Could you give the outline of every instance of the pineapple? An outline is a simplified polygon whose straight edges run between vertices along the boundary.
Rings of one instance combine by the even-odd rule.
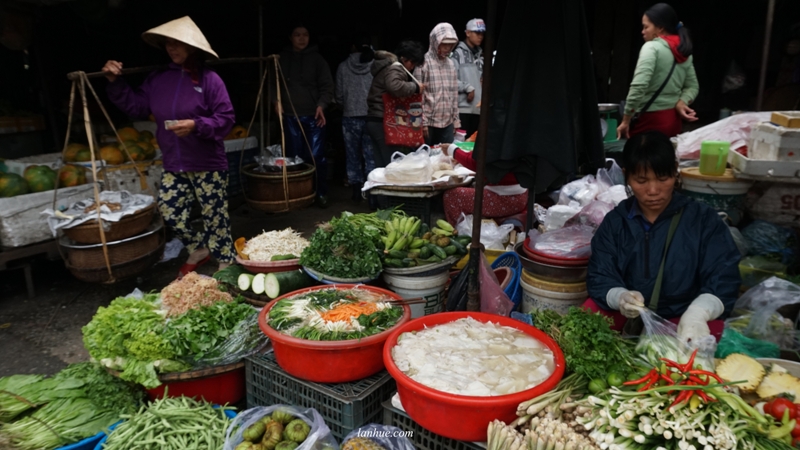
[[[754,359],[746,355],[740,354],[730,354],[716,366],[717,375],[726,382],[737,381],[746,381],[746,383],[738,384],[737,387],[744,393],[749,393],[754,392],[759,385],[766,374],[764,367]]]
[[[384,447],[379,445],[373,441],[367,438],[361,437],[349,439],[341,448],[341,450],[386,450]]]
[[[800,399],[800,379],[797,378],[787,373],[776,372],[772,372],[765,377],[758,388],[757,393],[760,398],[770,398],[784,393],[793,395],[796,399]]]

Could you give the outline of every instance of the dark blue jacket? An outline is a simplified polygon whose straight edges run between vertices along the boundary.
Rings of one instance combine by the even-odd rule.
[[[668,319],[681,316],[698,295],[708,293],[718,296],[725,306],[723,320],[730,314],[737,299],[741,282],[738,266],[740,254],[726,225],[711,207],[675,192],[669,205],[646,233],[639,218],[629,216],[635,200],[632,196],[607,214],[592,241],[592,253],[588,268],[587,285],[589,296],[602,308],[607,309],[606,296],[610,289],[618,287],[641,292],[648,304],[654,288],[672,218],[683,207],[684,211],[667,253],[661,294],[657,310],[658,315]]]

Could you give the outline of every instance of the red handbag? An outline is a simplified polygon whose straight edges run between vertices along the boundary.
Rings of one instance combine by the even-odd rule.
[[[383,124],[385,136],[385,141],[387,145],[409,147],[416,148],[424,143],[422,119],[423,110],[422,105],[422,94],[416,94],[403,98],[398,98],[386,93],[383,94],[384,112]]]

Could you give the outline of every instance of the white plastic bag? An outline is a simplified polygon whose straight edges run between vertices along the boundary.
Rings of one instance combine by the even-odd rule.
[[[423,145],[415,151],[406,155],[400,152],[395,152],[392,156],[392,162],[386,166],[384,173],[386,180],[393,183],[426,183],[431,181],[434,170],[430,158],[430,147]]]
[[[615,205],[598,200],[595,200],[587,205],[577,214],[568,220],[565,225],[568,227],[574,225],[586,225],[591,227],[596,230],[602,222],[606,214],[614,209]]]
[[[493,221],[490,223],[481,223],[480,242],[486,249],[505,250],[504,244],[509,238],[509,233],[514,230],[514,225],[510,224],[498,225]],[[459,236],[472,236],[472,231],[473,215],[465,215],[463,212],[457,223],[456,227]]]
[[[554,231],[541,234],[535,230],[531,230],[528,235],[531,240],[530,245],[536,250],[546,255],[569,258],[583,258],[591,256],[591,240],[595,231],[591,226],[581,225],[574,225]]]
[[[267,407],[258,407],[249,409],[238,414],[233,420],[227,429],[225,442],[223,450],[235,450],[236,446],[243,442],[242,433],[250,426],[254,424],[262,418],[278,410],[285,412],[304,421],[312,428],[304,442],[295,449],[299,450],[338,449],[339,446],[321,415],[313,408],[305,409],[284,405],[274,405]]]
[[[760,122],[769,121],[771,117],[771,112],[754,112],[737,114],[692,131],[678,135],[676,151],[679,159],[699,159],[700,150],[702,142],[710,140],[730,142],[730,150],[732,151],[748,145],[751,130]]]
[[[611,186],[604,183],[599,183],[593,175],[587,175],[587,176],[569,183],[563,186],[560,191],[558,204],[563,205],[567,205],[572,201],[577,201],[581,206],[585,206],[595,199],[600,194],[608,190]]]
[[[597,200],[609,203],[612,203],[615,207],[620,203],[628,198],[628,194],[625,185],[614,185],[607,191],[602,193],[597,196]]]
[[[581,211],[581,205],[575,201],[570,201],[568,205],[556,205],[552,206],[547,210],[547,214],[544,221],[544,225],[547,232],[556,230],[563,227],[566,222]]]

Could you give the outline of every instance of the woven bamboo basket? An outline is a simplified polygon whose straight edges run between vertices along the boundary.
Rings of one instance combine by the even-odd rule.
[[[106,242],[110,242],[122,240],[139,234],[149,226],[156,211],[156,205],[153,204],[148,207],[141,210],[131,215],[125,216],[118,222],[108,222],[104,221],[104,229]],[[96,244],[102,242],[97,225],[97,219],[69,228],[63,229],[65,235],[73,241],[82,244]]]
[[[270,173],[257,173],[253,171],[257,164],[250,164],[242,168],[242,174],[246,177],[247,199],[259,202],[285,202],[283,176],[282,172]],[[288,187],[288,197],[289,201],[306,198],[315,194],[314,185],[316,170],[313,166],[303,163],[303,169],[287,173]]]
[[[247,203],[252,209],[270,213],[274,213],[305,208],[313,204],[315,200],[316,194],[312,192],[312,194],[308,196],[289,200],[288,210],[286,201],[282,200],[278,201],[258,201],[247,198]]]
[[[159,219],[152,224],[145,233],[118,241],[107,242],[109,261],[112,266],[125,263],[139,258],[148,254],[159,246],[161,239],[160,235],[164,224]],[[102,244],[82,245],[73,245],[62,237],[60,244],[67,256],[67,260],[71,266],[77,269],[88,269],[106,266]]]
[[[163,234],[159,233],[159,243],[158,247],[142,257],[123,263],[111,266],[114,281],[119,281],[136,276],[156,264],[162,257],[165,246],[165,240]],[[80,268],[72,267],[68,261],[65,263],[68,270],[78,279],[85,282],[96,283],[108,283],[112,281],[105,266],[92,268]]]

